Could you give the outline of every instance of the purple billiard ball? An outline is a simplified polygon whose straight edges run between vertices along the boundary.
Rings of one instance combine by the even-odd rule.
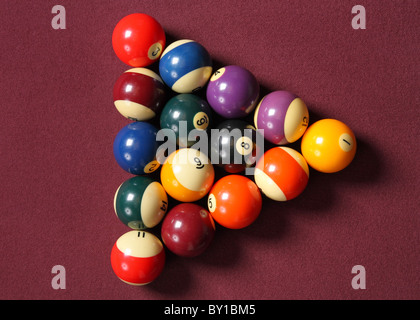
[[[278,145],[284,145],[295,142],[304,134],[309,122],[309,115],[307,107],[303,100],[291,92],[285,91],[274,91],[262,98],[255,111],[254,116],[254,124],[258,131],[264,130],[264,138],[271,143]]]
[[[241,118],[246,116],[254,110],[258,101],[260,90],[259,83],[253,74],[246,69],[236,65],[232,65],[218,69],[212,76],[209,81],[206,94],[208,102],[215,112],[225,118]]]
[[[161,233],[162,240],[169,250],[177,255],[185,257],[194,257],[200,255],[207,249],[214,237],[215,229],[215,225],[213,219],[208,211],[199,205],[191,203],[181,203],[170,210],[167,214],[162,224]]]

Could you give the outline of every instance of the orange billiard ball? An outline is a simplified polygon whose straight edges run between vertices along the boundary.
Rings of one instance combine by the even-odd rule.
[[[255,221],[261,212],[262,204],[262,197],[259,189],[255,183],[247,177],[239,175],[227,175],[216,182],[210,192],[208,199],[208,208],[214,220],[221,225],[230,229],[239,229],[247,227]]]
[[[255,168],[254,178],[258,186],[265,195],[269,198],[276,201],[287,201],[295,198],[303,192],[307,185],[309,177],[309,168],[304,158],[300,153],[293,149],[288,147],[275,147],[265,152],[263,157],[259,159]]]
[[[324,119],[316,122],[309,127],[302,138],[301,145],[301,151],[307,162],[311,167],[318,171],[325,173],[333,173],[344,169],[351,163],[355,156],[357,147],[355,135],[349,127],[341,121],[333,119]]]
[[[179,201],[186,202],[194,202],[204,197],[209,191],[213,184],[215,175],[214,169],[208,157],[202,152],[198,150],[190,148],[182,148],[171,153],[162,165],[161,174],[161,181],[162,185],[168,194],[173,198]]]

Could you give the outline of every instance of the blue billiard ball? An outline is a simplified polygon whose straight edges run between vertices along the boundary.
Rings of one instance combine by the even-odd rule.
[[[191,93],[203,88],[209,79],[212,73],[212,62],[209,52],[200,44],[192,40],[187,40],[178,40],[167,47],[162,54],[159,64],[159,73],[164,82],[174,91],[178,93]]]
[[[121,168],[130,173],[136,175],[141,175],[153,172],[158,168],[160,164],[156,159],[156,153],[160,143],[156,141],[157,132],[157,128],[146,122],[134,122],[125,126],[119,131],[114,140],[113,149],[114,157]]]

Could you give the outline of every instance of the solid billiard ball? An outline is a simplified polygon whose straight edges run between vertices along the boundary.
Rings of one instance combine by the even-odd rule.
[[[131,120],[139,121],[143,121],[151,119],[159,113],[164,106],[166,94],[165,93],[165,86],[161,78],[154,72],[145,68],[133,68],[120,75],[114,85],[113,94],[114,104],[117,110],[125,117]]]
[[[234,229],[239,229],[247,227],[255,221],[261,212],[262,206],[262,197],[260,191],[255,183],[247,177],[240,175],[226,175],[216,182],[210,191],[207,204],[210,212],[214,220],[221,225],[227,228]]]
[[[194,202],[204,197],[208,192],[213,184],[215,175],[213,166],[207,156],[202,152],[198,150],[190,148],[182,148],[171,153],[164,162],[161,169],[161,181],[162,185],[168,194],[173,198],[179,201],[186,202]]]
[[[210,148],[212,163],[224,168],[228,173],[237,173],[243,171],[246,167],[250,167],[256,163],[256,152],[257,148],[256,139],[256,133],[255,128],[243,120],[237,119],[230,119],[222,122],[212,131]]]
[[[311,125],[306,131],[302,138],[301,145],[302,154],[310,166],[316,170],[325,173],[332,173],[340,171],[347,167],[351,163],[355,156],[357,145],[355,136],[352,130],[345,124],[339,120],[331,119],[322,119]]]
[[[177,255],[185,257],[194,257],[203,253],[208,247],[214,238],[215,230],[215,224],[209,212],[199,205],[192,203],[181,203],[170,210],[166,216],[162,224],[161,233],[162,240],[163,242],[169,250]]]
[[[211,109],[206,101],[195,95],[186,93],[184,94],[179,94],[170,99],[165,105],[160,116],[160,125],[162,129],[172,129],[175,135],[176,141],[171,141],[182,147],[190,147],[197,142],[195,136],[191,137],[190,132],[194,130],[204,131],[211,125],[212,113]]]
[[[254,177],[256,183],[263,193],[270,199],[278,201],[285,201],[293,199],[303,192],[307,185],[309,177],[309,168],[304,158],[300,153],[293,149],[288,147],[274,147],[265,152],[263,156],[258,161],[255,168]]]
[[[254,123],[258,131],[259,130],[264,129],[264,138],[271,143],[278,145],[283,145],[295,142],[300,138],[301,138],[308,126],[309,120],[309,115],[307,107],[303,100],[294,94],[287,91],[274,91],[265,96],[261,101],[257,107],[254,114]]]
[[[157,129],[153,125],[146,122],[132,122],[121,129],[115,137],[113,147],[113,152],[116,160],[120,167],[131,174],[139,175],[151,173],[157,169],[160,165],[156,158],[156,153],[160,144],[156,141]]]
[[[158,60],[164,49],[166,41],[166,38],[164,30],[160,24],[155,18],[143,13],[135,13],[126,16],[119,21],[115,27],[112,36],[112,44],[114,51],[119,59],[126,64],[135,67],[144,67],[149,65]]]
[[[190,93],[195,92],[204,87],[212,73],[212,60],[207,50],[198,42],[192,40],[183,39],[174,42],[167,47],[162,54],[159,63],[159,72],[164,82],[174,91],[178,93]]]
[[[117,216],[124,224],[133,229],[137,229],[142,230],[152,228],[162,221],[168,207],[168,198],[164,189],[160,183],[146,176],[135,176],[122,183],[117,190],[114,197],[114,210]]]
[[[253,74],[248,70],[239,66],[231,65],[218,69],[212,76],[208,84],[206,94],[207,100],[212,108],[221,116],[228,119],[245,117],[253,111],[257,104],[260,91],[259,83]]]
[[[122,235],[115,243],[111,251],[111,265],[113,270],[117,277],[127,284],[139,286],[140,285],[145,285],[155,280],[162,273],[165,263],[165,252],[162,242],[154,235],[148,232],[133,230]]]

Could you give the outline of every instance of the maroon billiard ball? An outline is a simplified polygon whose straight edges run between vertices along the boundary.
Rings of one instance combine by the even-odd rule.
[[[146,121],[155,117],[162,109],[166,101],[165,85],[159,75],[152,71],[146,68],[132,68],[120,75],[114,85],[113,92],[114,105],[121,115],[131,120],[138,121]]]
[[[163,222],[161,230],[161,236],[164,243],[169,250],[177,255],[185,257],[194,257],[200,255],[207,249],[214,237],[215,229],[215,224],[209,212],[199,205],[191,203],[181,203],[170,210]]]

